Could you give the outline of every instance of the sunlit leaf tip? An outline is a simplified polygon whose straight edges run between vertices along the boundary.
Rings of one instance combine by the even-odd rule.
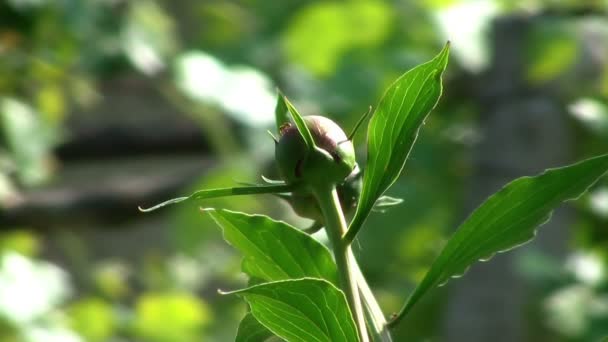
[[[372,211],[384,213],[385,212],[390,208],[394,206],[400,205],[404,200],[400,198],[397,198],[389,196],[381,196],[376,202],[373,207]]]
[[[287,184],[284,181],[280,180],[278,180],[272,179],[263,175],[261,175],[262,180],[266,183],[271,184]]]
[[[174,198],[160,203],[148,208],[143,208],[145,207],[138,206],[138,210],[141,212],[146,213],[151,212],[166,206],[178,203],[185,201],[189,199],[189,197],[177,197],[179,198]]]
[[[280,132],[282,126],[289,121],[287,114],[288,112],[287,105],[286,107],[284,96],[279,88],[277,90],[277,102],[275,108],[275,121],[277,132]]]
[[[219,288],[216,290],[219,295],[229,295],[234,293],[236,291],[232,290],[234,291],[226,291]]]

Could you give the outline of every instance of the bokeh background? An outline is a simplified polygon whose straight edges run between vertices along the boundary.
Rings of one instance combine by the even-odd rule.
[[[241,288],[246,280],[239,272],[240,256],[222,240],[220,230],[197,208],[201,205],[264,213],[305,228],[309,222],[296,216],[286,204],[271,196],[237,197],[176,206],[149,214],[138,213],[137,207],[201,189],[259,181],[259,175],[274,176],[273,143],[265,130],[272,129],[276,87],[282,89],[304,114],[327,114],[348,130],[399,74],[435,55],[449,38],[453,52],[445,80],[445,94],[424,127],[403,174],[388,194],[405,199],[398,208],[370,217],[355,246],[358,257],[386,313],[396,312],[456,227],[482,200],[510,180],[608,151],[608,2],[571,0],[422,0],[278,1],[256,0],[205,1],[135,0],[4,0],[0,8],[0,341],[70,342],[132,341],[175,342],[232,340],[246,306],[235,297],[218,295],[216,290]],[[559,209],[532,244],[472,267],[464,278],[455,280],[426,298],[395,332],[395,341],[597,341],[608,333],[608,183],[606,176],[582,198]],[[355,139],[362,165],[365,160],[365,136],[362,131]]]

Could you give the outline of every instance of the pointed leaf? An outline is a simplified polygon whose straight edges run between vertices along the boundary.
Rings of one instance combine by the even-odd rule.
[[[148,208],[139,207],[140,212],[150,212],[169,205],[175,204],[189,200],[199,200],[229,196],[246,195],[260,194],[279,193],[290,192],[296,189],[298,185],[289,185],[282,183],[284,184],[260,185],[252,185],[239,187],[223,188],[198,190],[189,196],[174,198],[163,202]]]
[[[236,337],[234,342],[263,342],[275,335],[264,326],[256,320],[251,313],[247,313],[245,317],[241,321],[238,328]]]
[[[276,221],[262,215],[252,215],[221,209],[209,209],[207,210],[215,221],[223,230],[225,240],[241,252],[244,256],[242,270],[250,276],[259,278],[265,281],[272,281],[308,277],[321,278],[337,284],[337,268],[328,249],[309,235],[281,221]]]
[[[522,177],[508,184],[478,207],[458,229],[450,239],[421,282],[412,294],[398,316],[389,324],[394,325],[407,314],[410,310],[429,289],[447,282],[452,277],[461,276],[471,264],[478,260],[487,260],[498,252],[503,252],[519,246],[531,240],[535,236],[537,227],[548,221],[554,208],[564,201],[573,200],[580,196],[600,177],[608,171],[608,154],[563,167],[549,170],[535,177]]]
[[[308,127],[302,117],[297,110],[286,97],[283,96],[284,103],[291,115],[297,128],[303,139],[309,151],[313,149],[316,146],[312,135]]]
[[[327,281],[319,279],[305,278],[306,279],[289,280],[267,283],[232,292],[244,298],[250,306],[252,315],[263,325],[276,335],[288,341],[297,341],[344,342],[358,341],[357,331],[343,292]]]
[[[284,96],[279,92],[277,97],[277,101],[275,109],[275,119],[277,132],[280,132],[281,126],[284,124],[289,122],[288,115],[287,117],[288,110],[286,105],[285,102]]]
[[[355,215],[346,236],[346,241],[352,241],[372,209],[376,201],[395,181],[401,173],[408,155],[417,137],[419,129],[430,112],[435,106],[442,92],[441,76],[447,65],[450,45],[446,45],[444,49],[432,60],[416,67],[407,72],[391,85],[383,97],[368,126],[367,163],[362,190]]]

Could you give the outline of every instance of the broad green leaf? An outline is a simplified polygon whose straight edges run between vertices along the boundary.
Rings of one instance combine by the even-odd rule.
[[[373,207],[375,203],[400,175],[408,155],[417,137],[419,129],[430,112],[435,106],[442,92],[441,76],[447,65],[450,45],[446,45],[444,49],[433,59],[408,71],[389,87],[372,117],[368,126],[367,163],[362,190],[355,215],[347,233],[346,240],[352,241]]]
[[[325,280],[309,278],[288,280],[262,284],[245,289],[231,292],[243,297],[251,307],[251,314],[263,325],[279,337],[289,341],[300,341],[305,342],[316,341],[323,342],[358,341],[357,331],[343,292]]]
[[[283,222],[273,220],[263,215],[252,215],[221,209],[211,209],[206,210],[223,230],[225,240],[245,255],[242,266],[244,272],[250,276],[259,278],[265,281],[273,281],[297,278],[311,277],[325,279],[337,285],[337,269],[329,251],[326,247],[307,234]]]
[[[263,342],[275,335],[273,333],[260,323],[256,319],[251,313],[247,313],[245,317],[241,321],[238,328],[236,337],[234,342]]]
[[[537,176],[520,178],[510,183],[487,200],[471,214],[450,239],[421,282],[412,294],[399,314],[390,324],[395,324],[407,314],[410,310],[429,289],[447,282],[450,278],[462,276],[471,264],[478,260],[489,260],[495,253],[507,251],[528,242],[535,236],[537,227],[548,221],[554,208],[564,201],[577,199],[600,177],[608,171],[608,154],[563,167],[548,170]]]

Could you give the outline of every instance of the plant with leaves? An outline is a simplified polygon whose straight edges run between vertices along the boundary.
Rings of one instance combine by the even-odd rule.
[[[537,227],[548,220],[554,208],[564,201],[578,198],[600,177],[608,171],[608,154],[589,159],[569,166],[549,170],[537,176],[520,178],[510,183],[478,207],[455,232],[401,310],[387,321],[364,277],[351,250],[351,245],[374,207],[388,207],[400,203],[398,199],[382,196],[400,175],[422,124],[440,98],[442,91],[441,77],[447,66],[449,49],[447,45],[435,58],[406,72],[388,88],[368,124],[366,169],[362,176],[356,161],[352,139],[365,116],[359,121],[348,137],[334,121],[318,116],[301,117],[295,107],[280,93],[275,113],[278,133],[275,156],[282,180],[271,180],[263,177],[265,184],[198,191],[191,195],[170,200],[142,211],[151,211],[167,205],[189,200],[200,200],[221,196],[273,193],[289,201],[297,213],[316,221],[312,227],[302,230],[262,215],[252,215],[220,209],[205,209],[223,230],[225,240],[245,255],[241,268],[250,278],[250,287],[222,294],[235,294],[245,299],[250,309],[241,323],[236,337],[236,341],[262,341],[274,336],[290,341],[391,341],[390,329],[399,323],[429,290],[463,274],[476,260],[487,260],[496,253],[509,250],[533,239]],[[309,234],[325,227],[333,253]],[[348,224],[344,213],[352,209],[355,214]]]

